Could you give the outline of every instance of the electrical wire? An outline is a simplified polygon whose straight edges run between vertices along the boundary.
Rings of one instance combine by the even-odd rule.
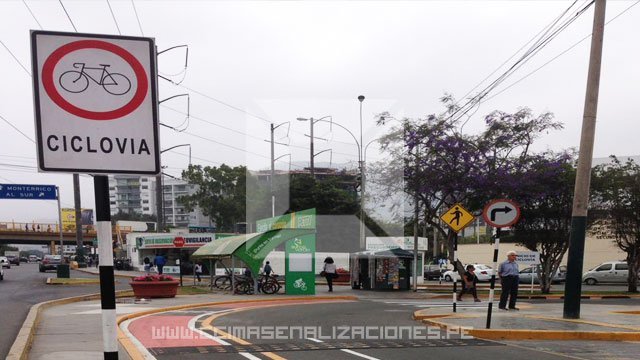
[[[543,48],[547,45],[565,29],[585,12],[595,1],[591,1],[574,15],[573,17],[567,20],[545,38],[541,38],[535,42],[529,50],[506,71],[490,84],[486,87],[477,95],[467,101],[467,103],[453,112],[447,119],[453,119],[454,122],[464,116],[487,96],[489,92],[496,88],[498,86],[518,69],[528,61]],[[470,120],[468,119],[462,126],[463,126]],[[549,31],[550,29],[545,32],[545,36]]]
[[[566,49],[543,64],[539,67],[509,85],[505,88],[488,98],[483,101],[484,102],[488,101],[498,96],[540,70],[563,55],[571,50],[592,36],[592,34],[589,34],[584,37]],[[633,7],[640,3],[640,0],[638,0],[611,19],[605,23],[605,26],[615,20]]]
[[[43,29],[42,25],[40,23],[28,5],[25,0],[22,0],[23,3],[31,15],[38,25],[41,30]]]
[[[59,0],[59,2],[63,9],[67,17],[73,28],[75,32],[79,32],[78,31],[70,16],[61,0]]]
[[[144,36],[144,34],[139,16],[136,8],[134,0],[131,0],[131,2],[134,12],[135,16],[137,20],[138,26],[140,30],[142,36]]]
[[[119,35],[122,35],[119,25],[117,21],[114,13],[109,0],[106,0],[108,6],[114,22],[117,29]]]
[[[35,144],[35,141],[27,135],[24,133],[10,122],[1,115],[0,114],[0,119],[2,119],[4,121],[14,129],[26,138]]]
[[[0,44],[6,49],[13,58],[22,68],[27,74],[30,78],[31,77],[31,73],[14,54],[5,44],[2,40],[0,40]]]

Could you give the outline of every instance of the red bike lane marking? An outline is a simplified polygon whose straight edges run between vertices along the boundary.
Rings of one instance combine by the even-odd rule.
[[[129,323],[128,328],[129,332],[147,349],[154,348],[188,347],[207,346],[220,346],[223,345],[209,338],[197,331],[190,329],[188,324],[193,318],[200,317],[206,318],[202,314],[185,316],[179,315],[167,315],[160,313],[135,319]],[[352,302],[357,300],[338,299],[334,300],[328,299],[316,300],[312,299],[290,300],[282,299],[284,300],[276,302],[272,301],[267,302],[258,300],[250,302],[232,303],[214,305],[203,307],[210,309],[230,309],[232,314],[234,310],[247,309],[253,309],[291,305],[316,304],[342,302]]]
[[[130,323],[128,327],[129,332],[146,348],[186,347],[205,346],[219,346],[221,344],[207,337],[196,331],[191,330],[188,325],[194,316],[155,315],[141,318]]]

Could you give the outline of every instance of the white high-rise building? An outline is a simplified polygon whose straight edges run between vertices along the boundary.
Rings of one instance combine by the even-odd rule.
[[[109,175],[110,207],[112,216],[121,211],[125,213],[135,213],[147,215],[157,215],[156,196],[156,177],[151,177],[128,175]],[[175,227],[200,226],[212,226],[208,217],[204,216],[199,208],[191,212],[187,212],[184,207],[178,203],[177,197],[192,194],[196,191],[196,185],[189,185],[185,180],[163,177],[163,208],[165,225]]]
[[[114,215],[121,211],[125,213],[135,213],[149,215],[155,215],[156,211],[155,190],[156,192],[155,179],[151,177],[146,177],[130,175],[109,175],[110,206],[111,215]]]

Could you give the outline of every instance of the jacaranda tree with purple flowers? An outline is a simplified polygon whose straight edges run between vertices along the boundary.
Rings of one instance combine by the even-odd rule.
[[[392,158],[373,171],[372,179],[382,190],[378,196],[383,197],[402,189],[409,199],[417,198],[420,208],[420,216],[423,224],[434,229],[447,239],[449,259],[453,262],[453,245],[457,235],[437,219],[447,209],[456,203],[461,203],[477,215],[491,198],[509,198],[532,207],[542,204],[540,198],[545,198],[546,193],[536,193],[541,187],[531,185],[551,181],[556,170],[561,172],[567,170],[567,155],[547,153],[534,154],[531,149],[534,142],[541,134],[562,128],[561,123],[555,121],[551,113],[535,115],[527,108],[522,108],[514,113],[495,111],[484,117],[485,127],[480,134],[463,134],[460,130],[462,123],[455,115],[458,109],[452,96],[445,96],[442,100],[447,110],[442,114],[416,119],[401,119],[401,126],[395,126],[381,141],[381,145]],[[552,226],[547,223],[537,221],[529,227],[523,227],[521,234],[538,226]],[[409,217],[398,204],[396,211],[397,216]],[[387,112],[380,115],[380,123],[391,117]],[[400,172],[405,181],[401,184],[396,179]],[[567,238],[557,238],[558,242],[566,243]],[[556,255],[549,255],[555,259],[551,262],[556,264]],[[532,242],[528,247],[537,247]]]

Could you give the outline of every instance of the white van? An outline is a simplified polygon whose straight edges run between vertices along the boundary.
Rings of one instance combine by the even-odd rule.
[[[583,274],[582,281],[589,285],[594,285],[598,283],[626,283],[628,278],[628,265],[626,262],[618,261],[610,261],[601,264]]]
[[[36,262],[38,261],[38,257],[35,255],[29,255],[29,258],[28,259],[30,263],[32,262]]]

